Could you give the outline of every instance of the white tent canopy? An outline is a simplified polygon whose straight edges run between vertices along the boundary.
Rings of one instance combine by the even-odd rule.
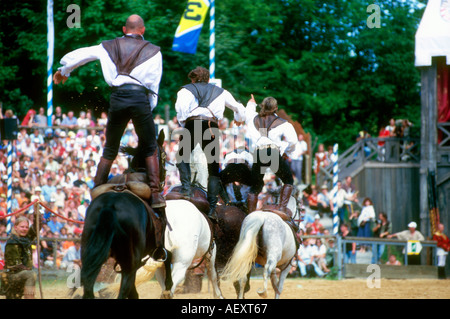
[[[415,48],[415,67],[427,66],[431,66],[432,62],[432,57],[441,56],[446,56],[446,61],[447,65],[450,65],[450,0],[429,0],[415,37],[416,37]]]

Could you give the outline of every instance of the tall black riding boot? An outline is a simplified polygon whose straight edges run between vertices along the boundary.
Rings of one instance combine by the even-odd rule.
[[[279,207],[278,209],[283,212],[286,213],[286,209],[290,199],[292,193],[294,189],[294,187],[293,185],[285,184],[281,187],[279,201],[278,205]]]
[[[181,162],[182,163],[177,163],[176,165],[179,171],[180,179],[181,184],[182,184],[180,192],[184,197],[188,201],[192,195],[191,186],[191,172],[190,165],[189,163]]]
[[[108,179],[108,176],[110,172],[111,167],[113,163],[113,160],[109,160],[104,158],[105,157],[101,157],[99,163],[97,167],[96,175],[94,178],[94,188],[100,185],[107,183]]]
[[[248,214],[249,214],[256,210],[258,199],[258,194],[253,193],[249,192],[251,193],[248,193],[247,202]]]
[[[159,160],[156,151],[153,155],[145,158],[146,170],[147,175],[148,179],[148,184],[151,190],[151,202],[150,204],[152,208],[161,208],[166,207],[166,203],[164,198],[161,194],[160,189],[159,164]]]
[[[216,206],[218,201],[218,197],[220,190],[221,186],[221,182],[219,177],[215,176],[209,176],[208,180],[207,191],[207,199],[210,207],[209,208],[208,217],[214,221],[217,221],[217,215],[215,211]]]
[[[164,261],[168,258],[167,251],[164,245],[165,231],[166,227],[168,224],[165,212],[165,207],[160,208],[153,209],[157,214],[161,222],[161,227],[156,227],[155,232],[155,241],[156,247],[154,251],[153,250],[152,258],[157,261]]]

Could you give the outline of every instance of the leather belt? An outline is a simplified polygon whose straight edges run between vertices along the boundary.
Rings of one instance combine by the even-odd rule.
[[[212,139],[215,139],[215,136],[211,127],[211,122],[216,123],[214,124],[218,125],[218,119],[214,117],[215,118],[203,116],[199,115],[201,116],[192,116],[187,118],[186,121],[186,122],[196,120],[208,121],[208,124],[209,130],[211,134]]]
[[[139,91],[143,92],[147,94],[150,92],[148,89],[143,86],[134,84],[126,84],[119,86],[115,86],[111,87],[111,89],[113,92],[120,91],[131,91],[129,90]]]
[[[206,121],[213,122],[217,124],[218,124],[218,122],[217,118],[208,117],[199,115],[200,116],[192,116],[187,118],[186,121],[186,122],[196,120],[201,120]]]

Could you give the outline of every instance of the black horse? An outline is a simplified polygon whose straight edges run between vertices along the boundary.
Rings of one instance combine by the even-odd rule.
[[[87,211],[81,242],[81,260],[82,264],[81,273],[81,282],[84,287],[84,293],[83,298],[94,298],[93,287],[102,266],[109,257],[113,257],[120,268],[121,282],[118,299],[137,299],[138,295],[135,284],[136,272],[140,267],[144,265],[143,258],[154,253],[157,247],[155,233],[161,226],[161,222],[154,210],[144,203],[142,199],[130,192],[123,191],[121,192],[106,192],[94,198]],[[142,158],[139,154],[139,149],[134,150],[130,149],[122,149],[122,151],[133,153],[133,158],[130,162],[129,172],[137,172],[142,170]],[[160,167],[164,168],[165,153],[161,147],[165,137],[161,133],[158,139]],[[165,266],[170,267],[170,254],[166,257]],[[166,285],[171,286],[170,272],[166,280]],[[164,176],[165,170],[161,169],[160,175]]]
[[[139,298],[135,285],[136,270],[143,265],[142,259],[151,253],[156,247],[154,232],[155,228],[144,203],[135,195],[128,193],[121,193],[107,192],[94,199],[88,209],[82,236],[82,255],[81,282],[84,287],[84,298],[94,298],[93,287],[102,266],[109,257],[113,257],[120,268],[121,276],[121,284],[118,299],[131,298]]]

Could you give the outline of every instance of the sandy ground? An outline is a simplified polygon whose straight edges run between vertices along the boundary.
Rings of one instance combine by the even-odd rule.
[[[450,299],[450,280],[423,280],[419,279],[403,280],[381,279],[379,288],[370,288],[366,280],[358,279],[331,280],[317,279],[310,280],[304,279],[291,279],[287,278],[283,291],[281,295],[281,299]],[[68,288],[62,283],[51,284],[46,283],[43,290],[44,299],[68,299]],[[157,282],[153,280],[138,287],[139,295],[141,299],[159,299],[161,291]],[[202,289],[201,293],[191,294],[176,293],[175,299],[213,299],[212,288],[208,284],[206,280],[203,280]],[[245,295],[246,299],[257,299],[264,301],[256,292],[262,285],[262,279],[251,279],[251,290]],[[222,281],[221,284],[222,293],[226,299],[236,299],[233,286],[228,281]],[[273,290],[270,286],[268,293],[268,298],[273,298],[274,294]],[[75,295],[79,295],[83,292],[79,288]],[[36,297],[39,298],[39,290],[36,290]]]

